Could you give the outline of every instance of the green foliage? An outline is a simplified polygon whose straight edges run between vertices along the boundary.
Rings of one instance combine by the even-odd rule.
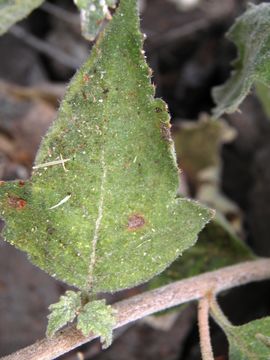
[[[230,225],[226,220],[222,214],[227,212],[231,214],[235,209],[233,205],[224,196],[220,191],[220,186],[219,181],[222,164],[220,152],[222,143],[232,140],[235,134],[233,130],[225,122],[215,120],[205,115],[196,122],[182,122],[174,129],[173,134],[176,150],[177,157],[186,177],[191,185],[197,197],[202,198],[216,209],[221,211],[216,213],[216,217],[208,224],[199,235],[199,239],[195,246],[187,250],[183,258],[179,258],[161,274],[150,281],[150,287],[155,288],[177,280],[197,275],[203,272],[210,271],[242,261],[254,259],[254,256],[249,248],[238,238]]]
[[[214,89],[213,94],[217,106],[214,110],[214,114],[218,117],[225,113],[231,113],[237,110],[239,106],[248,94],[252,86],[255,85],[257,94],[263,105],[267,115],[270,113],[269,106],[270,64],[269,50],[270,46],[270,4],[263,3],[256,6],[251,4],[248,9],[242,16],[237,19],[235,23],[227,34],[228,38],[236,44],[238,51],[238,58],[233,62],[234,69],[229,80],[225,84]],[[223,315],[219,316],[219,311],[214,312],[214,317],[225,332],[228,338],[230,345],[230,360],[241,360],[270,359],[269,335],[270,323],[270,318],[265,318],[251,322],[241,326],[233,326],[227,321]]]
[[[117,0],[73,0],[81,11],[81,18],[82,32],[85,37],[90,40],[94,40],[96,36],[102,27],[103,20],[106,18],[108,19],[111,17],[109,7],[113,8],[116,6]]]
[[[91,332],[100,336],[103,344],[105,348],[111,345],[112,341],[112,331],[116,321],[111,307],[105,304],[105,300],[99,300],[90,302],[85,305],[82,310],[78,316],[77,328],[86,336]]]
[[[229,341],[229,360],[263,360],[270,359],[270,348],[269,344],[270,326],[270,317],[266,317],[258,320],[252,321],[246,324],[239,326],[233,326],[223,313],[216,301],[212,299],[211,304],[211,313],[215,320],[224,331]]]
[[[51,337],[61,328],[68,323],[73,321],[77,315],[82,306],[81,301],[81,292],[67,291],[64,295],[60,297],[60,301],[58,303],[50,305],[49,309],[51,312],[48,317],[47,336]]]
[[[199,235],[199,238],[195,246],[189,249],[182,258],[177,259],[171,266],[159,275],[149,282],[150,288],[156,288],[167,284],[171,282],[197,275],[201,273],[214,270],[243,261],[251,260],[255,258],[251,251],[248,247],[235,236],[229,227],[220,220],[216,218],[206,225],[206,226]]]
[[[264,111],[267,117],[270,119],[270,87],[262,83],[256,83],[255,86],[256,90],[256,94],[262,105]]]
[[[119,9],[92,51],[91,57],[74,78],[63,102],[57,119],[43,141],[36,159],[37,166],[29,183],[15,182],[3,184],[0,189],[1,214],[6,220],[5,236],[8,241],[28,253],[33,262],[53,276],[81,289],[94,292],[105,291],[115,291],[144,282],[163,270],[185,250],[194,244],[198,233],[213,214],[193,201],[175,198],[178,185],[178,174],[175,162],[173,145],[169,133],[169,117],[164,102],[153,99],[154,91],[149,78],[149,71],[142,53],[142,39],[135,0],[126,0],[121,2]],[[62,167],[60,157],[67,161]],[[58,163],[50,163],[58,159]]]
[[[89,301],[89,293],[121,290],[147,281],[167,268],[165,272],[151,281],[150,286],[155,287],[245,260],[254,259],[253,254],[234,234],[224,220],[218,217],[205,227],[195,247],[197,235],[214,214],[196,202],[177,197],[178,173],[173,145],[170,133],[169,117],[165,103],[159,99],[154,99],[154,90],[150,80],[151,73],[144,59],[136,0],[122,0],[111,22],[100,36],[89,59],[72,80],[55,122],[43,140],[36,159],[36,164],[30,181],[0,182],[0,196],[1,214],[7,223],[5,230],[6,240],[28,254],[33,263],[53,276],[83,291],[69,291],[49,308],[47,335],[51,337],[65,325],[77,319],[76,327],[86,336],[91,332],[99,336],[106,347],[112,343],[112,333],[116,320],[111,307],[106,305],[104,300]],[[227,83],[213,90],[217,105],[215,116],[235,111],[255,83],[262,102],[268,112],[270,24],[270,4],[263,4],[256,6],[252,5],[230,30],[228,36],[238,47],[239,55],[234,64],[235,69]],[[209,119],[189,128],[177,143],[183,164],[200,199],[203,186],[214,189],[214,198],[218,197],[220,165],[221,124]],[[223,315],[216,320],[224,330],[230,343],[230,360],[270,359],[270,318],[257,320],[241,326],[232,326]],[[92,41],[102,27],[102,21],[110,18],[109,7],[116,7],[117,0],[75,0],[81,11],[83,34]],[[0,1],[1,34],[44,1]],[[205,177],[205,169],[212,169],[211,176]],[[176,259],[188,248],[184,259]]]
[[[270,318],[268,317],[262,319],[253,321],[244,325],[240,326],[223,327],[224,330],[228,338],[230,346],[230,360],[249,360],[270,359],[270,350],[269,343],[267,343],[267,338],[270,334]]]
[[[29,13],[42,4],[45,0],[2,0],[0,3],[0,35],[6,32],[13,24],[27,16]]]
[[[213,96],[217,106],[214,110],[214,114],[218,117],[225,113],[231,113],[237,110],[241,103],[248,94],[252,85],[256,82],[261,82],[267,85],[270,85],[270,58],[269,54],[270,40],[270,4],[263,3],[256,6],[251,4],[246,12],[238,18],[226,36],[237,45],[238,51],[238,57],[233,63],[234,69],[229,80],[224,85],[217,87],[213,90]]]
[[[77,318],[77,322],[76,326],[78,330],[80,330],[85,337],[91,332],[101,337],[102,344],[103,342],[106,348],[111,345],[113,328],[116,322],[111,306],[105,304],[105,300],[87,301],[85,305],[83,298],[83,294],[81,292],[67,291],[64,295],[60,297],[60,302],[50,305],[49,309],[51,312],[48,317],[47,336],[51,337],[60,329]]]

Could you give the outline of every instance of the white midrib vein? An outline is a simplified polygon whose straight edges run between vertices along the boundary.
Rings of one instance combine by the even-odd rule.
[[[105,162],[105,158],[104,149],[103,150],[102,148],[100,161],[102,170],[101,181],[100,190],[100,194],[98,208],[98,215],[95,224],[94,232],[92,242],[92,252],[91,252],[89,265],[88,272],[88,290],[92,289],[93,283],[93,274],[96,261],[96,255],[97,245],[99,237],[99,231],[103,215],[104,198],[105,192],[105,185],[107,173],[107,170]]]

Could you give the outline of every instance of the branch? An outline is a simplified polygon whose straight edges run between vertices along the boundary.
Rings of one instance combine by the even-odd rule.
[[[175,282],[160,288],[140,294],[112,305],[117,312],[117,322],[115,329],[149,315],[193,300],[197,300],[201,298],[210,291],[215,294],[228,289],[245,284],[270,278],[270,259],[260,259],[224,268],[187,279]],[[83,337],[81,333],[73,325],[60,332],[52,339],[44,339],[38,342],[1,359],[2,360],[52,360],[92,340],[97,337],[91,334],[87,337]]]
[[[207,295],[206,295],[201,299],[200,299],[198,307],[198,321],[200,337],[200,344],[202,359],[205,360],[214,360],[214,357],[211,342],[211,338],[209,324],[209,300]]]

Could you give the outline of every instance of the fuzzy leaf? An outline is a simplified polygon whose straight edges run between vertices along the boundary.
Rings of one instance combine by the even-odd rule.
[[[231,113],[237,110],[241,103],[248,94],[252,85],[256,82],[261,82],[269,86],[270,82],[270,4],[263,3],[256,6],[251,4],[246,12],[237,19],[235,23],[229,31],[227,37],[235,43],[238,49],[238,57],[233,63],[234,69],[229,80],[223,85],[213,89],[213,96],[217,106],[214,110],[214,114],[218,117],[225,113]]]
[[[113,328],[116,322],[111,306],[105,304],[105,300],[100,300],[91,302],[85,305],[83,309],[78,316],[77,324],[77,328],[82,331],[83,335],[86,336],[91,332],[101,337],[101,341],[104,345],[105,348],[109,347],[112,342],[112,334]]]
[[[103,21],[106,18],[110,18],[110,14],[109,7],[113,8],[116,6],[117,0],[74,0],[76,4],[81,11],[81,18],[82,32],[85,37],[90,40],[94,40],[99,31],[101,30]]]
[[[20,182],[7,183],[0,186],[0,197],[1,213],[7,223],[4,234],[7,240],[30,255],[33,262],[53,276],[79,288],[95,292],[120,290],[146,281],[162,271],[184,251],[195,243],[198,233],[212,216],[212,212],[196,203],[185,199],[176,199],[178,184],[178,172],[175,161],[173,144],[169,135],[169,117],[164,102],[153,98],[154,90],[149,78],[149,69],[142,54],[142,36],[140,32],[136,0],[121,1],[120,6],[113,19],[99,39],[90,58],[73,79],[60,109],[59,116],[43,141],[36,159],[37,168],[33,172],[31,181],[24,184]],[[67,161],[62,166],[60,157]]]
[[[258,320],[253,321],[244,325],[240,326],[223,327],[224,330],[228,338],[230,346],[230,360],[249,360],[270,359],[270,347],[268,341],[270,334],[270,317],[266,317]]]
[[[0,27],[0,35],[6,32],[12,25],[21,20],[25,17],[32,11],[39,6],[45,1],[43,0],[2,0],[0,3],[0,20],[1,18]]]
[[[238,210],[234,208],[234,204],[229,202],[221,192],[220,187],[220,175],[222,166],[221,151],[221,147],[223,143],[231,141],[234,137],[235,133],[226,123],[220,120],[215,120],[206,115],[202,115],[197,122],[182,122],[174,126],[173,131],[173,137],[175,145],[178,162],[182,165],[182,169],[185,177],[192,186],[192,191],[199,196],[212,205],[217,211],[215,218],[203,229],[195,246],[187,250],[183,257],[178,259],[163,272],[150,281],[149,288],[156,288],[171,282],[200,274],[200,273],[210,271],[242,261],[254,259],[254,256],[249,248],[237,237],[233,228],[226,220],[223,214],[234,214],[234,219],[237,219]],[[212,170],[207,173],[208,168]],[[200,174],[204,174],[203,178]],[[207,189],[207,197],[205,189]]]
[[[64,295],[60,297],[60,302],[56,303],[49,306],[49,309],[51,312],[48,317],[47,336],[51,337],[60,329],[68,323],[73,321],[77,315],[77,314],[81,307],[81,292],[67,291]]]
[[[256,90],[256,94],[261,103],[266,116],[270,119],[270,87],[262,83],[257,83],[255,84]]]
[[[255,258],[251,251],[231,230],[227,224],[227,226],[217,218],[207,224],[207,225],[200,234],[198,241],[195,246],[191,248],[185,253],[183,257],[178,259],[161,274],[149,282],[150,288],[156,288],[167,284],[171,282],[198,275],[204,272],[211,271],[243,261],[251,260]]]

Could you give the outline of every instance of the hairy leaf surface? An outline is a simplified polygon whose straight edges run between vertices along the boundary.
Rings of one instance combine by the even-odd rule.
[[[113,8],[116,6],[117,0],[74,0],[81,12],[81,18],[82,32],[85,37],[90,40],[94,40],[96,36],[102,27],[103,25],[103,20],[106,18],[110,18],[111,16],[109,9],[109,7]]]
[[[75,293],[74,291],[67,291],[64,295],[60,297],[60,302],[50,305],[49,309],[51,312],[48,317],[47,336],[51,337],[60,329],[69,322],[72,322],[76,317],[78,312],[82,306],[81,301],[81,293],[79,292]]]
[[[198,275],[204,272],[211,271],[243,261],[251,260],[255,258],[251,251],[232,231],[229,226],[225,224],[220,219],[216,218],[207,225],[199,235],[199,238],[196,244],[185,253],[183,257],[178,259],[172,264],[162,273],[149,282],[150,288],[156,288],[167,284],[173,281],[175,281]]]
[[[77,328],[86,336],[91,332],[101,337],[101,341],[104,345],[105,348],[111,345],[112,341],[112,331],[114,326],[116,322],[111,306],[105,304],[105,300],[98,300],[86,304],[78,316]]]
[[[262,106],[266,116],[270,119],[270,87],[262,83],[256,83],[255,85],[257,98],[258,98],[261,103]]]
[[[239,211],[235,205],[222,194],[220,182],[222,165],[221,152],[221,147],[223,143],[231,141],[235,135],[234,130],[221,120],[215,120],[204,114],[197,122],[182,122],[178,124],[174,124],[173,131],[173,137],[175,145],[178,163],[182,165],[182,169],[184,176],[192,186],[192,190],[196,196],[204,201],[217,211],[215,217],[202,231],[195,246],[187,250],[183,258],[179,258],[162,273],[150,281],[149,288],[155,288],[177,280],[197,275],[203,272],[210,271],[242,261],[254,259],[254,256],[249,248],[240,240],[231,224],[227,221],[225,215],[234,215],[234,220],[239,219],[236,223],[241,223]]]
[[[269,343],[270,329],[270,318],[268,317],[257,320],[251,322],[241,326],[235,326],[227,327],[223,328],[228,338],[230,346],[230,360],[249,360],[270,359],[270,347]]]
[[[175,198],[178,185],[178,173],[169,128],[169,117],[164,102],[154,98],[154,89],[150,82],[149,71],[142,52],[142,36],[140,31],[136,0],[126,0],[121,2],[115,16],[99,39],[89,59],[72,81],[63,102],[57,119],[43,141],[36,159],[36,166],[30,182],[17,182],[2,184],[0,191],[1,214],[6,220],[5,236],[8,241],[29,254],[33,262],[53,276],[79,288],[94,291],[115,291],[142,283],[162,271],[184,251],[195,243],[199,231],[212,216],[212,212],[189,200]]]
[[[39,6],[45,1],[43,0],[2,0],[0,3],[0,36],[4,33],[15,23],[19,21],[28,15],[32,11]]]
[[[256,6],[251,4],[246,12],[237,19],[235,23],[229,31],[227,37],[234,42],[238,50],[238,57],[233,63],[234,70],[232,71],[230,79],[223,85],[213,89],[213,96],[217,106],[214,110],[215,116],[220,116],[224,113],[231,113],[237,110],[241,103],[248,94],[252,85],[256,82],[261,82],[269,86],[270,82],[270,4],[263,3]]]

